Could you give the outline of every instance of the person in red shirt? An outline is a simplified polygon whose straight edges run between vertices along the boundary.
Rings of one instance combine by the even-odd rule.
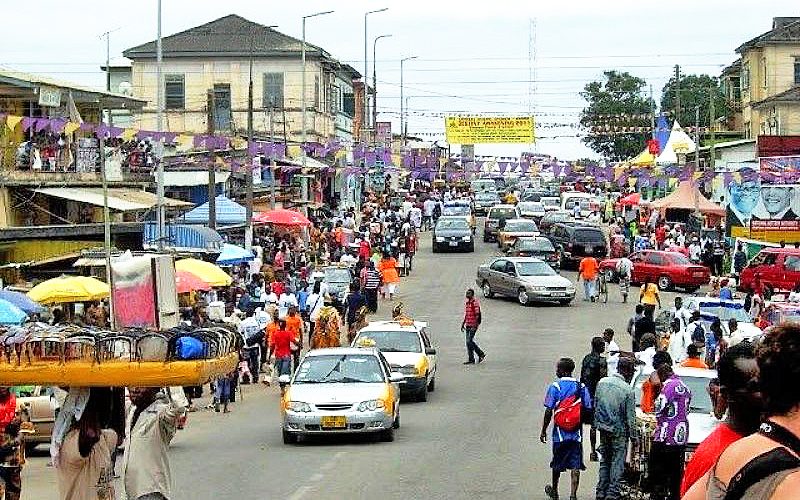
[[[470,288],[466,292],[465,310],[463,319],[461,329],[465,334],[468,359],[464,364],[475,364],[475,353],[478,357],[478,363],[482,362],[485,358],[485,354],[474,340],[475,335],[482,321],[482,317],[479,303],[475,298],[474,290]]]
[[[705,498],[705,487],[708,473],[728,446],[742,437],[755,433],[758,429],[763,406],[758,384],[759,371],[756,362],[754,345],[746,341],[729,348],[719,361],[717,368],[719,380],[719,394],[711,397],[714,404],[714,414],[721,419],[727,409],[728,416],[727,422],[722,423],[704,440],[700,444],[686,466],[680,490],[681,497],[691,490],[690,498]]]
[[[656,228],[655,233],[655,238],[657,245],[657,250],[662,250],[664,243],[666,239],[666,228],[663,223]]]
[[[283,375],[289,375],[291,372],[291,362],[292,358],[291,345],[295,338],[295,334],[287,329],[285,320],[279,320],[277,329],[272,335],[272,345],[278,371],[278,376]]]
[[[6,427],[16,418],[16,398],[13,392],[12,393],[8,387],[0,387],[0,432],[3,432]]]
[[[367,238],[367,234],[364,234],[362,239],[359,243],[358,256],[363,257],[365,261],[371,257],[371,246]]]

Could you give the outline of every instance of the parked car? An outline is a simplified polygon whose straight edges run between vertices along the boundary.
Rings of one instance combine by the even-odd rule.
[[[710,331],[710,325],[715,319],[719,318],[725,337],[730,336],[728,325],[729,319],[734,319],[738,322],[737,333],[729,343],[733,345],[743,340],[752,340],[760,336],[763,332],[754,323],[748,312],[744,308],[743,300],[727,300],[711,297],[689,297],[684,300],[684,307],[691,311],[699,310],[701,314],[701,320],[704,324],[706,331]]]
[[[326,288],[328,293],[334,301],[334,306],[338,309],[342,310],[348,293],[350,285],[354,278],[351,268],[341,265],[333,265],[322,268],[323,276],[322,281]]]
[[[399,372],[405,376],[404,384],[400,385],[401,396],[410,395],[418,401],[427,401],[428,392],[434,392],[437,370],[437,356],[427,331],[427,322],[404,321],[372,321],[358,332],[352,343],[353,347],[366,345],[378,348],[389,363],[392,371]]]
[[[548,238],[541,236],[535,237],[523,237],[517,238],[513,245],[506,252],[508,256],[525,257],[536,257],[546,262],[555,269],[560,268],[560,254]]]
[[[53,399],[55,397],[51,388],[44,386],[18,386],[11,389],[16,395],[16,409],[19,414],[24,410],[25,416],[23,420],[29,421],[34,426],[34,433],[25,435],[26,447],[30,450],[39,444],[50,443],[55,421],[55,407]]]
[[[389,363],[377,348],[346,348],[312,349],[305,355],[286,388],[281,401],[283,443],[288,444],[296,443],[300,437],[312,435],[350,433],[376,433],[385,441],[394,441],[395,429],[400,427],[400,409],[399,384],[404,381],[404,374],[397,372],[391,372]]]
[[[547,233],[554,224],[566,222],[573,220],[570,212],[560,210],[549,211],[542,217],[538,223],[540,229],[543,233]]]
[[[693,263],[681,253],[650,250],[644,250],[630,255],[629,259],[633,262],[632,283],[643,283],[647,280],[656,283],[661,290],[669,290],[675,287],[682,287],[689,293],[694,293],[700,286],[710,283],[710,270],[704,266]],[[600,271],[604,273],[608,282],[617,281],[616,266],[619,259],[607,259],[600,262]]]
[[[763,287],[773,290],[791,290],[800,280],[800,248],[788,248],[766,247],[753,257],[741,273],[738,288],[743,291],[753,291],[757,281],[760,281]]]
[[[461,199],[459,200],[450,201],[444,203],[442,213],[443,216],[458,216],[466,218],[474,234],[476,227],[476,219],[473,213],[471,203],[465,199]]]
[[[519,210],[513,205],[504,204],[491,207],[488,212],[484,225],[483,242],[496,241],[499,230],[504,225],[507,220],[520,218]]]
[[[527,201],[523,201],[517,204],[520,214],[524,218],[528,218],[538,222],[546,213],[544,206],[541,202]]]
[[[549,196],[544,196],[538,200],[542,203],[546,212],[556,211],[560,210],[560,201],[559,197]]]
[[[534,302],[556,302],[567,306],[574,298],[576,290],[572,282],[556,273],[547,263],[540,259],[529,257],[500,257],[480,266],[477,271],[476,283],[482,290],[484,297],[491,298],[496,294],[516,297],[520,305],[527,305]]]
[[[566,223],[555,223],[546,235],[561,252],[561,267],[564,268],[571,264],[576,265],[583,257],[590,256],[600,259],[605,258],[608,254],[608,244],[605,234],[600,227]]]
[[[540,233],[535,222],[528,219],[511,219],[506,221],[505,226],[498,231],[497,241],[498,247],[505,251],[512,245],[517,238],[528,236],[538,236]]]
[[[485,215],[492,207],[501,203],[500,198],[496,192],[480,192],[475,194],[473,206],[476,215]]]
[[[451,216],[449,217],[440,217],[433,229],[432,234],[432,251],[435,253],[450,249],[456,250],[460,249],[464,249],[469,252],[474,252],[474,238],[472,230],[468,222],[465,218],[458,216]]]

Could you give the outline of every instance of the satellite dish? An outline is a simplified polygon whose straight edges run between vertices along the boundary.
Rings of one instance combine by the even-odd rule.
[[[118,91],[120,94],[127,95],[132,95],[132,84],[127,81],[123,81],[119,83],[118,87]]]

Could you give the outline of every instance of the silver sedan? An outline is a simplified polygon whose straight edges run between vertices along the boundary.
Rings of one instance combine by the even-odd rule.
[[[388,362],[376,348],[328,348],[313,350],[306,354],[284,393],[281,406],[283,415],[282,430],[284,444],[296,443],[300,436],[342,433],[374,433],[385,441],[393,441],[395,430],[400,426],[399,385],[405,377],[400,373],[391,373]]]
[[[516,297],[520,305],[528,305],[534,302],[556,302],[566,306],[574,299],[576,290],[571,281],[561,276],[546,263],[540,259],[527,257],[502,257],[494,259],[479,267],[477,271],[476,284],[482,289],[484,297],[491,298],[496,294]]]

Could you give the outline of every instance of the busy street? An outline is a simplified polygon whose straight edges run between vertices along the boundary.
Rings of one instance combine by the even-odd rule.
[[[488,356],[483,363],[466,367],[463,334],[459,331],[465,289],[475,286],[475,268],[498,253],[496,245],[478,242],[475,253],[431,254],[429,240],[424,233],[411,276],[402,280],[395,302],[381,301],[378,318],[388,318],[396,302],[402,302],[414,319],[429,322],[432,340],[439,351],[439,375],[435,392],[431,393],[427,402],[402,403],[402,424],[394,443],[375,443],[372,438],[335,436],[291,446],[281,444],[278,388],[242,386],[242,398],[226,416],[206,409],[190,414],[186,429],[178,433],[170,449],[177,499],[217,498],[236,494],[244,498],[285,498],[293,500],[317,498],[371,498],[377,488],[388,498],[523,498],[540,494],[550,475],[545,473],[550,459],[550,446],[538,442],[544,392],[555,373],[555,362],[565,354],[579,361],[590,349],[589,340],[607,327],[616,329],[621,346],[629,347],[630,337],[623,331],[633,310],[614,293],[607,304],[576,301],[567,308],[556,305],[521,306],[512,298],[480,299],[486,323],[476,338]],[[29,486],[23,498],[48,500],[57,498],[46,446],[40,446],[29,460],[23,480]],[[592,499],[597,465],[587,461],[588,469],[582,482],[580,499]],[[574,282],[577,273],[565,270],[564,275]],[[665,293],[664,304],[672,302]]]

